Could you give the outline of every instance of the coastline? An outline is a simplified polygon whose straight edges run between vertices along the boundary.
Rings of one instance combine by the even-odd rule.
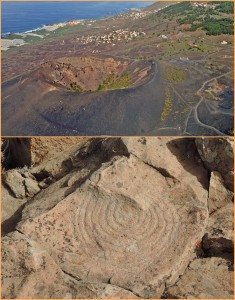
[[[2,34],[1,38],[2,44],[1,51],[6,51],[12,48],[22,46],[26,44],[30,44],[35,42],[39,42],[45,39],[49,39],[58,36],[75,32],[80,26],[86,26],[87,28],[93,25],[97,22],[109,19],[124,18],[122,19],[130,18],[134,20],[143,18],[150,14],[157,13],[163,8],[161,8],[154,10],[148,10],[145,8],[151,7],[152,3],[148,1],[148,5],[140,8],[131,7],[129,8],[125,8],[124,11],[117,13],[113,15],[105,16],[98,18],[82,19],[70,20],[62,22],[51,24],[43,25],[39,27],[22,32],[11,33],[7,32]]]
[[[148,1],[147,0],[145,5],[141,7],[135,7],[134,5],[131,7],[123,7],[122,10],[116,11],[115,8],[112,12],[108,11],[103,11],[101,16],[92,16],[88,14],[87,16],[79,16],[78,18],[73,16],[69,18],[60,18],[63,20],[58,20],[54,22],[50,22],[50,20],[48,24],[44,17],[44,21],[42,20],[41,24],[35,24],[35,27],[28,28],[27,30],[20,30],[14,29],[10,27],[6,28],[5,32],[1,32],[1,37],[2,39],[6,39],[11,36],[14,35],[22,35],[32,33],[43,30],[50,31],[52,31],[65,26],[70,25],[70,23],[79,22],[93,22],[98,20],[102,20],[118,16],[118,15],[125,14],[131,12],[139,12],[149,6],[154,2]]]
[[[82,19],[78,20],[73,20],[52,24],[44,25],[40,27],[30,30],[24,31],[26,32],[7,33],[3,33],[1,37],[1,51],[6,51],[14,47],[18,47],[26,44],[30,44],[32,42],[39,41],[47,37],[52,33],[53,33],[57,30],[64,29],[62,28],[69,27],[77,27],[82,25],[86,25],[89,26],[93,23],[97,21],[98,20],[87,20]]]
[[[74,26],[80,24],[80,23],[86,21],[83,19],[79,20],[73,20],[57,23],[53,24],[43,25],[40,27],[39,27],[22,32],[10,32],[2,33],[1,38],[3,39],[9,37],[7,36],[16,35],[22,35],[31,34],[38,31],[44,30],[49,31],[53,31],[61,27],[68,26]]]
[[[68,21],[51,24],[43,25],[39,27],[22,32],[7,32],[1,34],[1,51],[6,51],[14,47],[18,47],[26,44],[30,44],[32,41],[28,41],[30,37],[35,39],[36,37],[39,40],[43,39],[49,35],[57,30],[61,29],[65,27],[75,27],[83,25],[84,26],[91,26],[94,22],[100,21],[111,18],[114,18],[124,14],[126,15],[131,12],[137,12],[137,10],[133,8],[125,8],[126,11],[122,12],[109,16],[93,19],[86,19],[68,20]],[[145,8],[145,7],[138,9],[138,12]]]

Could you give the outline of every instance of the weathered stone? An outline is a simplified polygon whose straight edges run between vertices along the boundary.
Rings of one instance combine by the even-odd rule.
[[[6,221],[12,217],[16,212],[27,200],[26,198],[24,199],[17,199],[11,195],[11,194],[7,188],[2,184],[1,189],[1,202],[2,200],[1,221],[2,223]]]
[[[81,139],[80,137],[58,137],[55,139],[48,137],[35,137],[31,139],[31,151],[32,163],[33,165],[37,165],[43,162],[43,161],[51,159],[51,158],[67,151],[75,146],[79,146],[81,142],[84,143],[86,139],[86,138]]]
[[[234,240],[234,204],[231,202],[226,204],[226,205],[219,209],[211,215],[210,216],[209,221],[206,232],[208,233],[208,237],[211,238],[218,238],[222,237],[232,241]]]
[[[197,147],[199,153],[204,163],[210,171],[218,171],[222,176],[224,180],[225,184],[227,188],[233,191],[234,189],[234,143],[233,139],[225,138],[216,138],[218,139],[210,138],[199,138],[195,140]]]
[[[19,171],[24,178],[30,178],[34,180],[36,180],[36,179],[30,172],[26,171],[23,169],[19,169]]]
[[[49,251],[34,241],[29,239],[18,231],[10,234],[2,239],[2,271],[4,275],[2,277],[2,284],[4,288],[2,291],[2,298],[19,298],[23,299],[42,298],[136,298],[136,296],[130,292],[120,288],[107,284],[84,282],[79,279],[69,275],[69,273],[63,271],[53,259],[50,254],[50,249]]]
[[[89,175],[90,171],[91,170],[85,169],[84,169],[80,171],[76,170],[74,173],[73,171],[70,177],[67,182],[68,187],[71,187],[80,182],[84,180],[84,178],[85,178]]]
[[[233,239],[233,205],[231,199],[232,193],[223,186],[224,177],[220,177],[218,171],[212,171],[211,180],[208,168],[201,160],[194,139],[150,138],[102,138],[93,139],[77,140],[77,143],[58,153],[51,155],[49,151],[38,166],[20,170],[26,188],[28,179],[34,183],[36,189],[42,188],[37,194],[31,193],[32,197],[11,221],[11,228],[3,232],[3,256],[4,260],[2,292],[5,298],[160,298],[174,287],[178,290],[169,294],[179,298],[214,295],[208,282],[197,290],[197,282],[203,281],[209,271],[213,272],[218,266],[217,261],[209,261],[210,257],[202,259],[208,266],[195,265],[192,261],[198,254],[198,245],[202,245],[201,252],[204,256],[217,255],[216,259],[226,258],[228,272],[232,273]],[[229,282],[226,286],[218,280],[221,291],[218,295],[225,298],[232,293],[233,287]],[[189,278],[184,279],[190,270],[194,272],[191,278],[196,282],[195,294]],[[208,201],[209,179],[210,185],[209,208],[213,209],[208,222]],[[182,277],[185,285],[185,295],[181,284]]]
[[[105,283],[109,282],[114,285],[129,290],[142,297],[160,297],[165,285],[176,281],[194,255],[195,243],[203,236],[208,217],[206,197],[201,199],[203,187],[199,186],[197,194],[191,185],[175,183],[171,188],[163,175],[137,158],[131,155],[129,159],[125,157],[115,159],[112,163],[105,164],[83,185],[49,211],[32,219],[21,222],[17,228],[29,238],[41,243],[51,250],[52,257],[63,270],[85,281]]]
[[[154,168],[164,176],[170,182],[183,182],[190,185],[196,193],[200,193],[200,198],[204,199],[208,195],[207,192],[209,184],[208,173],[204,167],[199,156],[197,154],[194,139],[183,139],[161,138],[122,138],[129,152],[136,156],[146,163]]]
[[[224,259],[217,257],[210,257],[212,258],[197,259],[192,262],[189,267],[183,275],[175,285],[171,287],[167,290],[167,298],[190,299],[234,299],[234,283],[233,272],[229,271],[228,262]]]
[[[26,191],[26,195],[29,197],[31,197],[38,193],[40,190],[40,188],[37,181],[36,181],[31,178],[26,178],[24,183],[25,185]]]
[[[50,185],[48,184],[44,181],[40,181],[42,182],[38,182],[40,183],[38,184],[40,188],[44,189],[48,187]]]
[[[16,198],[21,198],[22,200],[25,196],[25,187],[24,182],[25,180],[19,172],[15,169],[13,170],[7,171],[4,177],[4,181],[5,183],[10,189]]]
[[[219,209],[214,213],[210,217],[205,236],[203,237],[202,244],[203,250],[205,256],[216,256],[225,258],[233,266],[234,254],[234,208],[233,203],[228,203],[227,205]]]
[[[209,191],[208,205],[209,209],[209,213],[211,213],[231,202],[232,202],[233,197],[233,193],[225,188],[223,179],[219,172],[213,171],[212,171],[211,175]]]

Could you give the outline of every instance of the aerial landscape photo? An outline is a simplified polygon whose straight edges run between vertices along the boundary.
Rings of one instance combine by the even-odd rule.
[[[31,138],[2,138],[2,177],[2,278],[1,299],[89,299],[93,298],[106,299],[234,299],[234,144],[232,138],[170,137],[35,137]]]
[[[12,2],[2,1],[2,136],[169,136],[232,136],[234,131],[234,3],[229,1],[185,2],[87,2]]]

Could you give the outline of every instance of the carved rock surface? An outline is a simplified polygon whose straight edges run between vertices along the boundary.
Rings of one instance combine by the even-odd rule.
[[[227,284],[221,282],[221,295],[228,296],[233,288],[230,281],[231,257],[233,226],[232,214],[233,204],[230,197],[223,201],[224,191],[231,195],[223,186],[223,179],[220,180],[219,193],[213,185],[213,179],[198,153],[195,139],[149,138],[110,138],[84,139],[80,138],[66,149],[54,155],[48,154],[40,164],[21,172],[23,180],[30,179],[40,187],[40,191],[29,199],[21,208],[15,219],[11,217],[3,225],[3,229],[10,224],[10,230],[3,231],[2,248],[2,298],[159,298],[168,293],[175,297],[202,297],[213,294],[209,285],[198,286],[208,272],[220,267],[217,272],[221,272],[220,261],[224,267],[224,259],[229,262]],[[196,247],[205,235],[208,242],[207,254],[221,256],[196,259]],[[209,217],[208,204],[208,192],[210,188],[210,197],[217,197],[220,203]],[[216,248],[212,242],[222,241],[227,243],[225,248]],[[191,277],[196,280],[195,294],[191,293]],[[226,254],[222,259],[220,250],[227,250]],[[194,273],[187,273],[192,269]],[[201,261],[208,262],[204,265]]]
[[[200,193],[196,194],[191,186],[176,183],[170,186],[164,176],[132,155],[128,158],[119,158],[111,164],[105,165],[92,175],[91,179],[49,211],[40,216],[24,221],[17,226],[18,230],[52,251],[52,257],[62,269],[80,279],[87,281],[97,281],[103,283],[110,283],[128,290],[141,297],[159,297],[166,283],[174,282],[184,270],[192,257],[197,240],[203,235],[208,216],[206,200],[199,199]]]
[[[79,281],[63,271],[53,259],[50,253],[46,248],[18,232],[15,232],[10,234],[2,239],[2,271],[5,275],[3,278],[3,283],[2,298],[19,298],[26,299],[37,298],[41,299],[46,298],[110,298],[136,298],[136,296],[130,292],[114,286],[107,284]]]

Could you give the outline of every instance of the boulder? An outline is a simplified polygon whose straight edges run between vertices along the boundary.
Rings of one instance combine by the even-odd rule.
[[[209,257],[211,258],[197,259],[191,263],[186,271],[176,284],[168,289],[167,288],[166,298],[187,299],[234,299],[234,280],[233,273],[229,269],[228,263],[225,259],[217,257]]]
[[[198,152],[207,168],[211,171],[218,171],[222,176],[224,180],[225,186],[232,191],[234,191],[234,142],[232,138],[196,138],[195,142],[197,146]]]
[[[218,209],[232,202],[233,197],[233,193],[227,189],[226,189],[224,185],[224,181],[220,173],[212,170],[211,175],[208,202],[209,213],[212,213]]]
[[[2,205],[1,214],[1,222],[3,223],[12,217],[17,211],[27,200],[26,198],[22,199],[16,199],[6,187],[2,184],[1,189],[1,201]]]
[[[208,238],[218,238],[222,237],[232,241],[234,241],[234,202],[230,202],[212,214],[210,216],[206,232],[208,233]]]
[[[214,213],[210,216],[208,225],[206,231],[206,233],[202,240],[202,245],[205,256],[217,256],[225,258],[229,262],[231,266],[233,266],[234,256],[234,206],[232,202],[231,202],[219,209]]]
[[[3,178],[4,182],[10,189],[14,196],[21,199],[25,198],[26,194],[25,193],[25,186],[24,184],[25,180],[23,176],[16,170],[18,169],[14,169],[9,171],[8,171],[4,174]]]
[[[37,181],[29,177],[30,178],[26,178],[24,182],[26,190],[26,195],[29,197],[31,197],[38,193],[40,190],[40,188]]]

